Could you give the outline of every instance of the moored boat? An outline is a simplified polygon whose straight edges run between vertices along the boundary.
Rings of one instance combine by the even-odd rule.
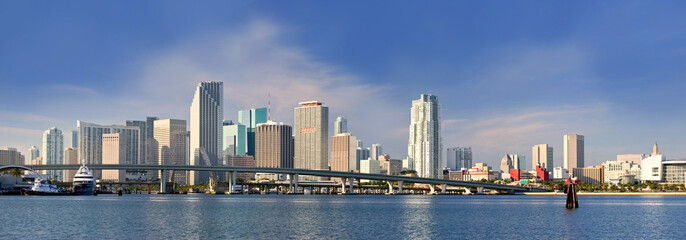
[[[94,191],[95,183],[94,179],[93,174],[84,163],[79,169],[75,175],[73,179],[73,194],[78,195],[94,195]]]

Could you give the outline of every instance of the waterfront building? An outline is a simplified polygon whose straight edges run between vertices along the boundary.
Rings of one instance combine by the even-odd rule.
[[[512,168],[515,169],[524,169],[524,166],[526,157],[523,155],[514,154],[510,154],[509,156],[512,161]],[[535,168],[534,169],[535,171]]]
[[[102,135],[102,164],[112,164],[117,165],[122,164],[126,164],[127,159],[126,154],[127,156],[127,138],[126,140],[127,135],[120,133],[106,133]],[[101,180],[105,181],[118,182],[122,182],[126,181],[126,170],[102,170]]]
[[[550,180],[550,176],[548,171],[540,166],[541,165],[536,165],[533,171],[524,171],[521,169],[511,169],[509,174],[509,178],[515,181],[528,180],[544,181],[548,181]],[[505,178],[503,177],[503,179],[507,179]]]
[[[662,162],[663,167],[662,182],[670,184],[682,184],[686,183],[685,179],[686,173],[686,159],[679,159],[677,160],[668,160]]]
[[[190,109],[190,148],[191,154],[190,161],[190,165],[206,166],[205,161],[201,155],[201,148],[205,151],[208,162],[213,166],[217,166],[221,163],[220,158],[222,154],[223,141],[222,136],[223,104],[223,82],[202,82],[197,85]],[[188,184],[193,185],[208,182],[210,175],[208,171],[190,171],[187,178]]]
[[[334,135],[336,135],[344,133],[348,133],[347,126],[347,119],[344,117],[340,116],[336,118],[334,125]]]
[[[78,131],[76,130],[72,130],[71,132],[72,136],[70,137],[72,137],[71,142],[72,140],[71,147],[72,148],[78,148]]]
[[[564,155],[563,153],[564,162],[564,166],[566,169],[583,168],[584,166],[584,136],[576,134],[568,134],[564,136],[563,147]]]
[[[32,146],[29,150],[28,157],[28,161],[31,161],[39,157],[40,157],[40,151],[38,147],[36,146]]]
[[[348,172],[356,170],[359,170],[359,164],[357,161],[357,147],[356,145],[357,141],[356,137],[349,133],[341,133],[331,137],[331,171],[335,171]]]
[[[640,179],[641,170],[640,165],[627,161],[615,161],[608,161],[601,163],[604,168],[604,182],[609,183],[617,184],[621,182],[622,177],[625,175],[633,175],[635,178]]]
[[[126,136],[126,164],[139,164],[139,155],[140,128],[136,126],[106,125],[100,125],[81,121],[77,121],[79,145],[79,160],[85,160],[86,164],[102,164],[102,135],[110,133],[121,133]],[[97,170],[96,175],[100,176],[101,170]]]
[[[380,164],[378,160],[368,159],[366,160],[362,160],[360,163],[360,173],[376,174],[380,174]],[[370,180],[362,179],[361,178],[360,182],[370,182]]]
[[[186,163],[187,150],[186,141],[187,125],[185,120],[171,119],[165,119],[161,120],[155,120],[153,126],[153,137],[157,145],[157,153],[158,159],[155,164],[160,165],[185,165]],[[174,171],[173,182],[184,185],[187,183],[186,171]],[[169,181],[169,179],[164,179],[164,181]]]
[[[292,134],[292,127],[283,123],[277,123],[269,120],[267,123],[262,123],[257,125],[255,133],[256,134],[255,167],[280,168],[293,168],[294,164],[293,160],[294,148],[294,140]],[[275,174],[259,174],[271,180],[283,180],[283,177]]]
[[[470,168],[472,165],[472,152],[471,147],[457,147],[453,148],[447,148],[447,168],[451,170],[455,170],[466,169]]]
[[[547,144],[539,144],[532,147],[532,169],[535,170],[536,166],[539,165],[544,169],[550,172],[554,166],[553,155],[553,148]]]
[[[439,178],[443,175],[438,173],[441,168],[442,158],[441,159],[442,150],[440,120],[441,120],[440,105],[436,96],[429,94],[422,94],[418,100],[412,101],[411,116],[411,123],[409,129],[408,160],[413,161],[413,167],[419,177],[432,178]]]
[[[604,167],[601,165],[593,167],[577,168],[573,168],[573,177],[575,177],[581,182],[583,182],[593,184],[603,184],[604,182]]]
[[[658,182],[663,180],[663,163],[666,159],[665,155],[659,154],[654,154],[649,157],[642,159],[641,171],[639,179],[642,181],[651,181]]]
[[[328,170],[328,107],[323,106],[323,102],[313,101],[299,103],[301,106],[294,109],[295,130],[294,163],[294,167],[302,169],[323,170]],[[303,180],[311,180],[313,179],[326,180],[329,178],[317,177],[304,176],[306,177],[299,177]]]
[[[59,165],[63,164],[63,136],[62,131],[56,128],[56,126],[44,131],[42,141],[43,145],[42,150],[42,154],[43,164],[54,165]],[[47,170],[46,173],[49,179],[53,180],[62,181],[62,170]]]
[[[236,124],[230,121],[225,121],[222,127],[223,131],[223,155],[247,155],[248,151],[248,132],[246,126],[242,124]]]
[[[139,159],[139,164],[157,164],[159,156],[157,156],[158,149],[154,140],[154,121],[159,119],[156,117],[147,117],[145,121],[133,120],[128,120],[125,122],[126,126],[135,126],[139,127],[140,138],[139,145],[139,150],[140,154]]]
[[[553,179],[556,180],[564,180],[568,178],[569,176],[569,170],[562,167],[555,167],[553,170]]]
[[[472,167],[467,170],[462,172],[463,181],[472,181],[489,180],[496,179],[500,176],[499,171],[493,171],[491,166],[489,166],[485,163],[477,163]]]
[[[247,147],[246,154],[253,156],[255,155],[255,130],[257,125],[268,121],[268,108],[254,108],[246,110],[242,110],[238,112],[238,124],[246,126],[247,137],[247,141],[246,146]],[[239,153],[235,155],[240,155]]]
[[[18,152],[16,148],[6,148],[0,150],[0,165],[23,165],[25,160],[25,157],[19,152]],[[32,164],[35,165],[37,164]]]
[[[81,164],[81,163],[78,159],[78,149],[76,148],[66,148],[63,155],[64,157],[64,164],[66,165]],[[73,180],[74,175],[76,174],[77,170],[63,170],[63,182],[72,182]]]
[[[226,155],[225,158],[226,166],[245,167],[255,167],[255,161],[253,156],[245,155],[241,156],[235,155]],[[255,174],[251,172],[236,172],[236,178],[240,178],[247,181],[255,177]],[[224,179],[229,179],[228,172],[223,174]]]
[[[42,157],[38,157],[33,160],[31,160],[31,165],[41,165],[42,163]],[[41,171],[37,171],[43,173],[46,171],[43,170],[39,170]],[[0,165],[2,165],[1,163]]]
[[[379,156],[384,154],[383,153],[382,148],[380,144],[372,144],[371,151],[371,159],[375,160],[379,160]]]
[[[392,175],[399,175],[402,170],[402,160],[395,159],[391,159],[390,155],[386,154],[379,156],[380,168],[380,172],[381,174]]]

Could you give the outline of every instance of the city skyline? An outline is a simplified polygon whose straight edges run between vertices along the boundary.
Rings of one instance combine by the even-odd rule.
[[[554,148],[554,166],[562,166],[563,144],[559,137],[574,131],[587,137],[585,166],[597,165],[620,154],[649,153],[651,144],[657,140],[670,157],[686,158],[679,136],[686,132],[679,124],[684,116],[680,94],[685,88],[680,82],[681,68],[673,63],[683,61],[679,43],[685,33],[654,34],[653,25],[677,30],[682,18],[673,4],[656,5],[643,3],[627,4],[617,11],[616,7],[601,3],[566,6],[561,18],[553,20],[559,30],[550,30],[546,11],[511,13],[485,3],[463,8],[483,11],[483,16],[437,13],[452,20],[441,22],[437,17],[424,15],[415,20],[421,23],[431,23],[444,38],[392,13],[387,20],[375,20],[373,12],[387,6],[371,4],[368,10],[346,9],[357,13],[361,22],[345,23],[348,18],[335,13],[335,9],[314,2],[312,7],[324,24],[311,24],[295,10],[280,3],[269,6],[260,4],[215,10],[200,5],[198,11],[206,12],[204,19],[184,15],[186,22],[160,23],[145,17],[149,12],[135,11],[130,14],[147,28],[135,29],[113,24],[113,19],[91,19],[90,14],[52,4],[45,5],[64,10],[70,18],[57,15],[46,7],[30,8],[22,3],[2,3],[8,9],[17,9],[1,16],[0,26],[13,29],[18,18],[30,31],[18,30],[16,34],[0,40],[0,45],[13,47],[6,49],[0,80],[5,86],[0,92],[0,101],[9,104],[0,111],[0,148],[13,147],[26,156],[28,148],[40,145],[40,133],[53,126],[67,132],[76,129],[76,121],[123,125],[125,120],[154,116],[188,120],[187,104],[193,93],[187,89],[202,81],[225,81],[225,119],[236,119],[236,110],[266,106],[268,92],[272,95],[272,118],[293,125],[292,109],[298,102],[316,99],[327,103],[331,110],[330,116],[345,116],[350,120],[349,129],[367,143],[381,143],[394,159],[405,155],[410,101],[420,94],[427,93],[442,97],[444,149],[453,146],[471,146],[474,152],[474,161],[496,166],[503,154],[510,153],[528,155],[532,145],[545,143]],[[89,22],[83,19],[96,22],[116,33],[127,33],[108,41],[99,29],[84,25],[64,30],[64,34],[54,34],[66,22]],[[393,20],[405,24],[403,31],[391,28],[377,33],[361,27],[366,24],[375,29],[388,27]],[[387,35],[401,33],[426,37],[393,39],[387,45]],[[485,31],[454,22],[484,22]],[[173,24],[184,26],[166,34],[148,29],[166,29]],[[101,3],[113,13],[125,12],[127,8]],[[542,3],[536,9],[559,10],[563,7]],[[322,30],[333,26],[347,33],[343,36]],[[613,13],[601,16],[576,14],[590,9],[595,13]],[[54,21],[46,24],[33,17],[41,14]],[[639,10],[651,17],[638,18],[630,14]],[[626,138],[626,129],[632,129],[637,138]],[[410,6],[390,6],[401,13]],[[128,37],[137,34],[151,37],[146,40]],[[37,90],[51,90],[41,95],[30,94]],[[46,59],[30,65],[28,59]],[[516,100],[506,93],[519,92]],[[645,118],[659,112],[660,118]],[[70,135],[64,133],[65,143],[69,143]],[[172,14],[167,10],[161,10],[160,15]],[[518,4],[502,3],[517,9]],[[90,45],[73,39],[96,43]],[[391,121],[378,116],[392,116]],[[453,96],[457,89],[463,94]]]

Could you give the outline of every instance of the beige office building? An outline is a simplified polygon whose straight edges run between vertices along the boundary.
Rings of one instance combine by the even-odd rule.
[[[536,166],[539,165],[548,172],[552,172],[554,167],[553,158],[553,148],[547,144],[540,144],[532,146],[532,164],[531,169],[536,171]]]
[[[576,134],[568,134],[564,136],[563,141],[564,152],[563,156],[564,160],[564,168],[570,170],[576,168],[584,168],[584,136]]]
[[[322,106],[323,102],[313,101],[308,102],[301,102],[299,107],[295,108],[294,112],[295,128],[294,141],[295,139],[294,150],[294,168],[318,170],[328,170],[328,107]],[[324,177],[301,176],[300,180],[328,180],[328,178]]]
[[[78,159],[78,148],[66,148],[63,155],[64,157],[64,164],[68,165],[75,164],[81,164],[81,163]],[[72,182],[73,180],[74,175],[76,174],[77,170],[63,170],[63,182]]]
[[[294,146],[292,132],[292,127],[286,124],[269,121],[270,122],[259,124],[257,125],[255,131],[255,167],[278,168],[293,168],[293,154]]]
[[[357,162],[357,138],[350,133],[342,133],[331,137],[331,170],[334,171],[349,172],[355,170],[359,170],[359,165]]]
[[[121,133],[106,133],[102,135],[102,164],[126,164],[127,147],[126,143],[127,143],[126,135]],[[102,175],[100,179],[104,181],[118,182],[122,182],[126,181],[126,170],[102,170]]]
[[[604,166],[600,165],[595,167],[579,168],[574,168],[572,172],[574,177],[578,178],[580,182],[583,182],[593,184],[603,184],[604,182]]]
[[[630,162],[634,164],[641,165],[643,159],[648,157],[648,155],[646,154],[618,154],[616,160],[620,162]]]
[[[161,120],[155,120],[154,123],[153,137],[157,146],[157,160],[155,164],[162,165],[186,165],[187,148],[186,141],[187,126],[185,120],[171,119],[165,119]],[[187,184],[185,171],[174,171],[173,182],[180,184]],[[158,171],[157,176],[158,178],[160,176]],[[170,179],[165,179],[165,181],[170,181]]]

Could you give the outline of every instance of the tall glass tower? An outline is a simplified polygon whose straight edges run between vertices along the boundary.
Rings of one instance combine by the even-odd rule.
[[[63,164],[63,136],[62,131],[56,128],[57,127],[53,127],[43,132],[43,143],[42,154],[43,164],[55,165],[59,165]],[[55,180],[62,181],[62,170],[48,170],[47,173],[49,178]]]
[[[206,151],[208,160],[213,166],[217,166],[222,153],[222,131],[223,109],[223,82],[202,82],[197,85],[195,93],[190,109],[190,150],[191,152],[190,165],[206,165],[201,155],[201,148]],[[188,183],[192,185],[208,182],[210,174],[207,172],[190,171],[188,179]]]

